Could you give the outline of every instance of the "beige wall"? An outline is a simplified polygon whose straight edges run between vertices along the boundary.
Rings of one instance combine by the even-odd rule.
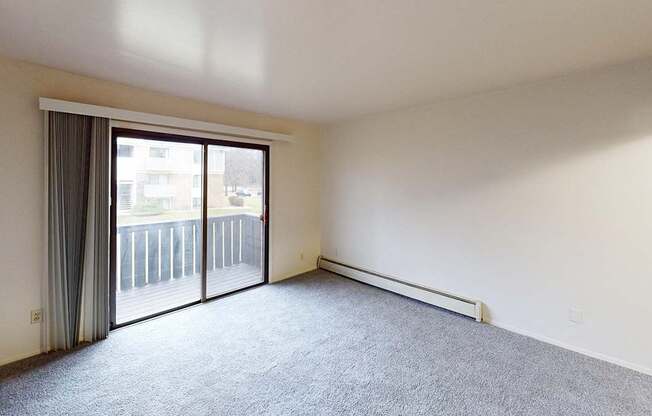
[[[2,233],[0,240],[0,364],[39,352],[39,326],[29,324],[29,310],[41,307],[40,294],[45,235],[43,231],[44,222],[42,113],[37,109],[39,96],[114,107],[293,134],[297,139],[296,143],[274,143],[271,152],[271,280],[276,281],[313,268],[320,249],[319,208],[318,182],[319,178],[318,129],[312,125],[234,110],[201,102],[168,96],[33,65],[0,58],[0,197],[0,229]]]
[[[643,371],[652,373],[652,304],[649,299],[652,292],[652,60],[649,60],[417,108],[367,117],[330,127],[322,138],[322,253],[330,258],[484,301],[489,322]],[[569,321],[570,308],[582,309],[585,321],[579,325]]]

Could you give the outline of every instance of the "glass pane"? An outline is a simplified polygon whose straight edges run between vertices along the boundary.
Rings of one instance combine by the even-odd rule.
[[[208,150],[208,187],[207,203],[208,207],[207,246],[207,297],[216,296],[263,282],[264,227],[261,218],[263,211],[264,192],[263,181],[263,154],[261,150],[209,145]]]
[[[116,160],[117,190],[116,271],[116,324],[128,322],[200,300],[201,294],[202,237],[202,164],[195,163],[198,151],[201,158],[203,145],[118,137],[118,156]]]

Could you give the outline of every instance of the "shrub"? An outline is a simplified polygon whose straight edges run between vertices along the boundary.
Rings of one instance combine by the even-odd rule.
[[[233,206],[241,207],[244,206],[244,199],[241,197],[234,195],[230,196],[229,197],[229,203]]]

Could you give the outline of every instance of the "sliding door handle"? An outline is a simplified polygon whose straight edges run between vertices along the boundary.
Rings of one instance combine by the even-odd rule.
[[[267,225],[268,221],[268,211],[266,206],[265,206],[262,213],[259,218],[262,223],[266,225]]]

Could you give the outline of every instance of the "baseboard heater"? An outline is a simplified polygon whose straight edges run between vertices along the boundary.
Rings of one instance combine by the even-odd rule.
[[[374,286],[408,297],[458,313],[472,318],[479,322],[482,322],[482,302],[466,298],[405,281],[397,278],[362,268],[349,265],[320,256],[318,259],[317,267]]]

